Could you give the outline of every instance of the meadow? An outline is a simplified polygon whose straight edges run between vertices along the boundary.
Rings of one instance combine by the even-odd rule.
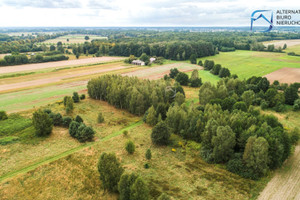
[[[78,44],[83,43],[87,41],[90,41],[96,39],[106,40],[108,38],[106,37],[98,36],[94,35],[90,35],[70,34],[72,35],[67,35],[63,36],[53,39],[47,40],[41,43],[44,44],[48,45],[55,44],[56,46],[57,42],[61,42],[66,45],[69,44]],[[85,36],[89,36],[89,40],[85,40]],[[66,40],[69,39],[69,41]]]
[[[224,67],[228,68],[231,72],[231,74],[237,74],[239,78],[244,79],[248,78],[252,76],[263,76],[268,74],[272,72],[285,67],[296,68],[300,68],[300,57],[293,56],[289,56],[284,53],[263,52],[249,51],[238,50],[233,52],[221,52],[214,56],[204,57],[197,60],[202,60],[203,62],[206,60],[213,60],[216,64],[220,64]]]

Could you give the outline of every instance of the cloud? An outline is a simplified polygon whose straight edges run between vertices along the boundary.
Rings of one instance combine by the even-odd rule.
[[[40,8],[80,8],[81,6],[81,5],[80,1],[76,0],[4,0],[2,4],[3,5],[14,7],[21,9],[25,7]]]
[[[100,0],[102,1],[96,0],[90,0],[88,3],[88,7],[92,9],[101,9],[116,10],[118,7],[118,5],[113,2],[115,1],[109,0]]]

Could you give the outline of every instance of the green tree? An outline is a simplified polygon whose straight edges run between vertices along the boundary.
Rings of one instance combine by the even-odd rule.
[[[262,137],[260,137],[252,136],[248,138],[243,157],[243,159],[249,169],[252,170],[252,173],[259,176],[264,175],[265,175],[268,169],[268,160],[269,162],[268,154],[268,150],[269,146],[267,140]]]
[[[126,151],[130,154],[133,154],[135,150],[135,145],[130,139],[128,142],[127,140],[125,147]]]
[[[112,192],[117,192],[118,190],[118,183],[120,180],[122,173],[123,175],[124,170],[119,162],[116,157],[115,154],[111,153],[105,153],[105,152],[101,154],[101,155],[98,162],[98,171],[100,174],[100,180],[102,181],[102,185],[104,189],[109,191]]]
[[[135,181],[133,185],[131,187],[130,199],[133,200],[148,200],[149,198],[149,192],[148,187],[144,180],[140,177],[138,177]]]
[[[83,120],[81,116],[79,115],[78,114],[75,118],[75,121],[79,123],[83,123]]]
[[[134,183],[138,177],[136,174],[132,173],[133,174],[124,174],[122,175],[118,184],[118,190],[120,194],[119,197],[120,200],[131,200],[130,195],[131,191],[131,187]]]
[[[84,36],[86,37],[83,39],[88,40],[90,39],[89,36]]]
[[[226,77],[230,77],[231,74],[230,73],[229,69],[225,68],[221,68],[219,72],[219,77],[222,78]]]
[[[79,96],[77,92],[73,92],[73,94],[72,98],[74,102],[74,103],[78,103],[80,100]]]
[[[295,100],[293,107],[293,110],[296,111],[300,110],[300,99],[296,99],[298,100]],[[1,117],[0,116],[0,118],[1,118]]]
[[[80,123],[76,122],[77,121],[72,121],[69,126],[69,134],[73,137],[75,138],[77,134],[79,126],[80,126]]]
[[[194,54],[193,53],[190,57],[190,60],[191,64],[197,64],[197,56]]]
[[[292,85],[290,85],[284,92],[285,99],[285,103],[289,105],[293,105],[295,100],[299,98],[298,93],[298,88],[296,86]]]
[[[175,79],[179,84],[180,82],[180,86],[181,85],[187,86],[189,81],[189,78],[187,74],[182,72],[179,72],[175,78]]]
[[[213,151],[213,155],[215,162],[219,163],[220,162],[224,162],[228,161],[231,156],[232,156],[234,151],[233,149],[236,143],[236,139],[235,135],[232,130],[229,126],[219,126],[217,129],[217,135],[212,138]]]
[[[247,106],[245,102],[241,101],[237,102],[233,105],[233,109],[241,110],[245,112],[247,111]]]
[[[55,49],[56,49],[54,45],[51,45],[50,47],[50,51],[55,51]]]
[[[8,118],[8,117],[5,111],[0,111],[0,121],[3,120],[9,119]]]
[[[146,159],[149,160],[152,158],[152,154],[150,149],[147,149],[147,150],[145,154]]]
[[[37,136],[46,136],[51,134],[53,126],[52,121],[48,114],[42,111],[42,110],[38,110],[33,113],[33,118],[32,118],[34,129],[35,127],[35,132]]]
[[[146,123],[150,125],[150,126],[154,126],[157,122],[156,112],[153,106],[151,106],[148,110],[148,114],[146,119]]]
[[[205,105],[211,101],[209,100],[215,99],[216,95],[215,96],[216,90],[216,89],[214,85],[213,86],[210,82],[206,82],[200,87],[199,92],[199,100],[200,104]]]
[[[203,66],[202,60],[199,60],[198,64],[199,66]]]
[[[172,68],[171,70],[170,68],[170,73],[169,74],[170,78],[173,78],[174,79],[177,75],[179,72],[177,68]]]
[[[169,143],[169,139],[171,134],[170,133],[169,128],[165,122],[163,121],[155,125],[153,129],[152,130],[151,138],[153,143],[159,145],[165,145]]]
[[[75,135],[79,142],[83,142],[90,141],[92,140],[95,134],[95,132],[92,127],[87,126],[82,123],[78,129],[78,131],[76,135]]]
[[[283,46],[283,50],[287,48],[287,44],[285,43]]]
[[[140,56],[140,60],[144,61],[146,66],[147,65],[148,65],[150,61],[150,57],[145,53],[144,53]]]
[[[182,93],[178,92],[177,91],[175,98],[175,102],[179,105],[183,104],[185,101],[185,97]]]
[[[66,103],[66,112],[67,114],[71,113],[74,109],[73,99],[71,98],[67,98]]]
[[[198,70],[194,69],[192,72],[191,79],[190,77],[191,80],[199,78],[199,75]]]
[[[219,73],[221,69],[221,65],[220,64],[216,64],[216,66],[215,64],[211,71],[211,73],[215,75],[219,75]]]
[[[97,122],[99,123],[103,123],[104,122],[104,118],[102,112],[100,112],[98,113]]]
[[[247,90],[249,91],[245,91],[242,95],[243,96],[241,96],[243,100],[247,105],[248,108],[250,105],[251,105],[255,98],[255,93],[251,90]]]

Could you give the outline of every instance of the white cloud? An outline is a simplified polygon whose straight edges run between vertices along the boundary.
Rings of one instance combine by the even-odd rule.
[[[251,13],[257,9],[285,9],[289,8],[296,9],[300,9],[300,1],[252,0],[227,0],[223,1],[219,0],[145,0],[141,1],[135,0],[74,0],[0,0],[0,26],[97,26],[190,26],[230,26],[249,25]]]

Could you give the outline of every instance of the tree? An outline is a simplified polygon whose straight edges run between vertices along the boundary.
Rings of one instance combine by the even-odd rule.
[[[73,92],[73,94],[72,98],[74,102],[74,103],[78,103],[80,100],[78,93],[79,92]]]
[[[191,77],[189,81],[190,81],[190,86],[193,87],[198,87],[202,85],[202,81],[199,77],[198,70],[194,69],[196,70],[193,70]]]
[[[133,142],[130,140],[128,141],[127,142],[125,146],[126,151],[130,154],[133,154],[135,150],[135,146]]]
[[[99,123],[103,123],[104,122],[104,118],[102,112],[100,112],[98,113],[97,122]]]
[[[229,159],[232,155],[234,151],[233,149],[236,143],[236,139],[235,135],[232,130],[229,126],[219,126],[217,129],[217,135],[212,137],[213,152],[213,156],[216,163],[229,161]]]
[[[199,78],[199,76],[198,69],[197,71],[196,69],[192,71],[192,74],[190,79],[192,80],[195,79]]]
[[[185,101],[185,97],[182,93],[178,92],[177,91],[175,98],[175,102],[179,105],[183,104]]]
[[[153,129],[152,130],[151,138],[153,143],[159,145],[167,145],[169,141],[170,135],[171,135],[169,129],[169,128],[164,121],[162,121],[155,125]]]
[[[247,90],[249,91],[245,91],[242,95],[243,96],[241,96],[243,100],[247,105],[248,108],[250,105],[251,105],[255,98],[255,93],[251,90]]]
[[[98,162],[98,171],[100,174],[100,180],[102,181],[102,185],[104,189],[109,191],[112,192],[117,192],[118,190],[118,183],[120,180],[122,173],[123,175],[124,170],[119,162],[116,157],[115,154],[111,153],[105,153],[105,152],[101,154],[101,155]]]
[[[241,110],[245,112],[247,111],[247,106],[245,102],[241,101],[237,102],[233,105],[233,109]]]
[[[118,184],[118,190],[120,194],[119,197],[120,200],[131,200],[130,195],[131,191],[131,187],[134,183],[138,177],[136,174],[132,173],[133,174],[124,174],[122,175]]]
[[[76,139],[78,139],[79,142],[83,142],[90,141],[92,140],[95,134],[95,132],[92,127],[87,126],[82,123],[81,124],[80,126],[79,126],[77,134],[75,135]]]
[[[296,111],[300,110],[300,99],[296,99],[298,100],[295,100],[293,107],[293,110]],[[0,118],[1,118],[1,117],[0,116]]]
[[[141,177],[138,177],[135,181],[133,185],[131,186],[130,199],[131,200],[148,200],[149,198],[149,192],[148,187],[145,182]]]
[[[219,73],[221,69],[221,65],[219,64],[217,64],[212,68],[211,73],[215,75],[219,75]]]
[[[216,94],[216,89],[214,85],[213,86],[210,82],[206,82],[200,87],[199,92],[199,100],[200,104],[205,105],[210,102],[210,100],[214,99],[216,97],[215,92]]]
[[[198,64],[199,66],[203,66],[202,60],[199,60]]]
[[[150,125],[150,126],[154,126],[157,122],[156,112],[153,106],[151,106],[148,110],[148,114],[146,119],[146,123]]]
[[[144,53],[140,56],[140,60],[144,61],[146,66],[147,65],[148,65],[150,61],[150,57],[145,53]]]
[[[245,162],[247,167],[251,170],[254,175],[260,176],[266,174],[266,173],[268,169],[268,160],[269,162],[268,154],[268,150],[269,146],[267,140],[262,137],[261,137],[252,136],[248,138],[243,157],[244,162]]]
[[[35,132],[37,136],[46,136],[51,134],[53,126],[52,121],[48,114],[42,111],[42,110],[38,110],[33,113],[33,125],[35,129]]]
[[[194,54],[193,53],[190,57],[190,60],[191,64],[197,64],[197,56]]]
[[[58,43],[57,41],[57,46],[62,46],[62,42],[60,40]]]
[[[74,108],[73,101],[73,99],[71,98],[67,98],[66,101],[66,113],[68,114],[72,112]]]
[[[78,114],[75,118],[75,121],[79,123],[83,123],[83,120],[81,116],[79,115]]]
[[[55,113],[50,113],[49,116],[52,120],[52,122],[54,126],[58,126],[62,125],[62,121],[63,123],[62,119],[62,115],[59,113],[53,114]]]
[[[219,72],[219,77],[222,78],[226,77],[230,77],[230,73],[229,69],[225,68],[221,68]]]
[[[295,100],[299,98],[298,93],[298,88],[296,86],[292,85],[290,85],[284,92],[285,99],[285,103],[289,105],[293,105]]]
[[[83,39],[88,40],[90,39],[89,36],[84,36],[86,37]]]
[[[175,79],[179,84],[180,82],[180,86],[181,85],[187,86],[189,81],[189,78],[187,74],[182,72],[179,72],[175,78]]]
[[[8,117],[5,111],[0,111],[0,121],[3,120],[9,119],[8,118]]]
[[[56,49],[54,45],[51,45],[50,47],[50,51],[55,51],[55,49]]]
[[[78,51],[75,55],[77,60],[78,58],[79,60],[80,54]]]
[[[150,160],[152,158],[152,154],[150,149],[147,149],[145,156],[147,160]]]
[[[72,121],[69,126],[69,134],[73,137],[75,138],[77,134],[79,126],[80,126],[80,123],[76,122],[77,121]]]
[[[287,48],[287,44],[285,43],[283,46],[283,50]]]
[[[72,118],[68,116],[66,116],[62,118],[62,125],[65,127],[69,127],[70,123],[72,122]]]
[[[174,79],[177,75],[179,72],[177,68],[172,68],[171,70],[170,68],[170,73],[169,74],[170,78],[173,78]]]

